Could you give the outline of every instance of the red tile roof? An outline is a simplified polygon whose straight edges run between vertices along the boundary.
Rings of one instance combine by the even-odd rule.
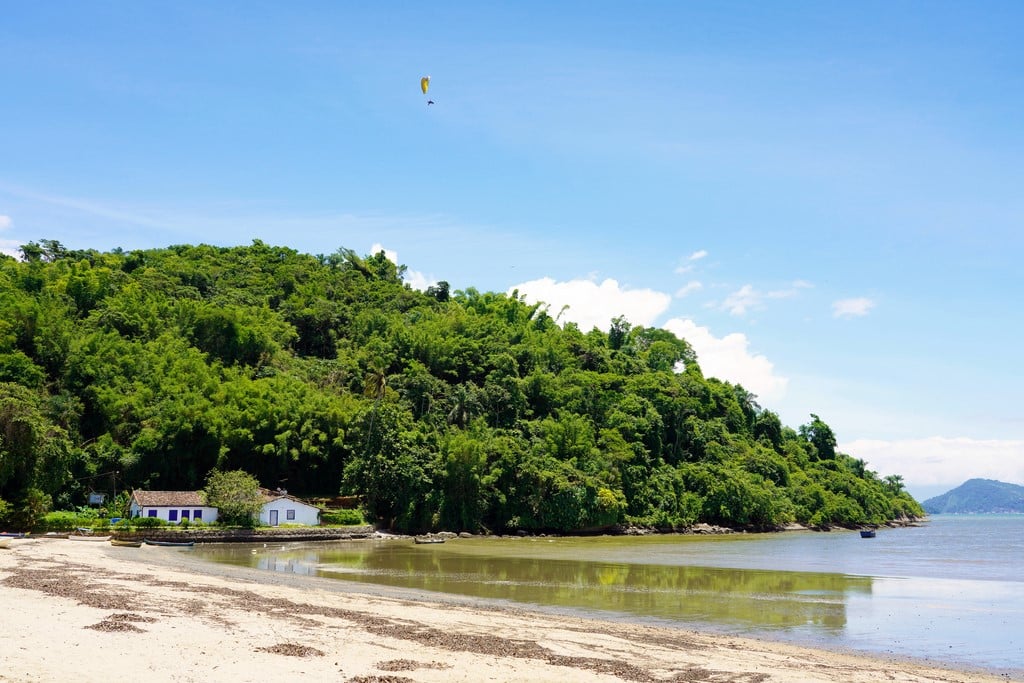
[[[290,500],[305,506],[320,509],[316,506],[311,504],[287,493],[287,492],[280,489],[272,490],[260,487],[260,492],[264,504],[275,501],[275,500],[284,499]]]
[[[200,507],[206,505],[200,491],[149,491],[135,490],[131,496],[140,506],[149,507]]]

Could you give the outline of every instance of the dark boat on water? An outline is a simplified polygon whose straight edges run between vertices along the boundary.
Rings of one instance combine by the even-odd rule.
[[[145,544],[155,546],[178,547],[190,547],[194,546],[195,541],[163,541],[147,539],[144,539]]]
[[[863,530],[860,530],[860,534],[861,538],[874,538],[876,535],[876,531],[873,529],[867,529]]]

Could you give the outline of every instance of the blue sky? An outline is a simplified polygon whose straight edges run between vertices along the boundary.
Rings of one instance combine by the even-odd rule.
[[[521,292],[588,328],[623,314],[635,324],[664,326],[692,341],[706,374],[742,383],[794,428],[816,413],[836,430],[841,447],[882,474],[903,473],[912,493],[925,498],[978,475],[1024,484],[1024,424],[1021,361],[1024,230],[1024,52],[1019,36],[1024,10],[1020,3],[876,2],[567,2],[551,3],[127,2],[4,3],[0,32],[0,249],[13,254],[29,240],[56,239],[72,248],[149,248],[185,243],[246,244],[257,239],[311,253],[385,249],[408,268],[416,287],[444,278],[455,288]],[[419,77],[430,74],[432,106],[418,90]]]

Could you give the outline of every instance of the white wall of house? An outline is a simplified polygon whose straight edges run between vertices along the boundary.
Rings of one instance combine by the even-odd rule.
[[[262,506],[259,517],[260,524],[268,526],[293,525],[291,524],[313,526],[319,525],[319,509],[288,497],[281,497],[268,502]]]
[[[219,508],[206,506],[139,506],[134,500],[130,507],[130,517],[155,517],[173,524],[179,524],[184,520],[199,521],[207,525],[217,520]]]

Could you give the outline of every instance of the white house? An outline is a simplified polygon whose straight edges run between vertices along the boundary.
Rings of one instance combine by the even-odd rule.
[[[261,489],[264,500],[259,516],[260,525],[272,526],[287,525],[298,525],[315,526],[320,524],[320,510],[316,507],[303,502],[281,490],[273,491],[265,489]]]
[[[198,491],[148,491],[134,490],[131,497],[129,514],[131,518],[140,517],[158,518],[173,524],[179,524],[185,520],[200,522],[208,524],[217,520],[218,508],[206,505]]]

